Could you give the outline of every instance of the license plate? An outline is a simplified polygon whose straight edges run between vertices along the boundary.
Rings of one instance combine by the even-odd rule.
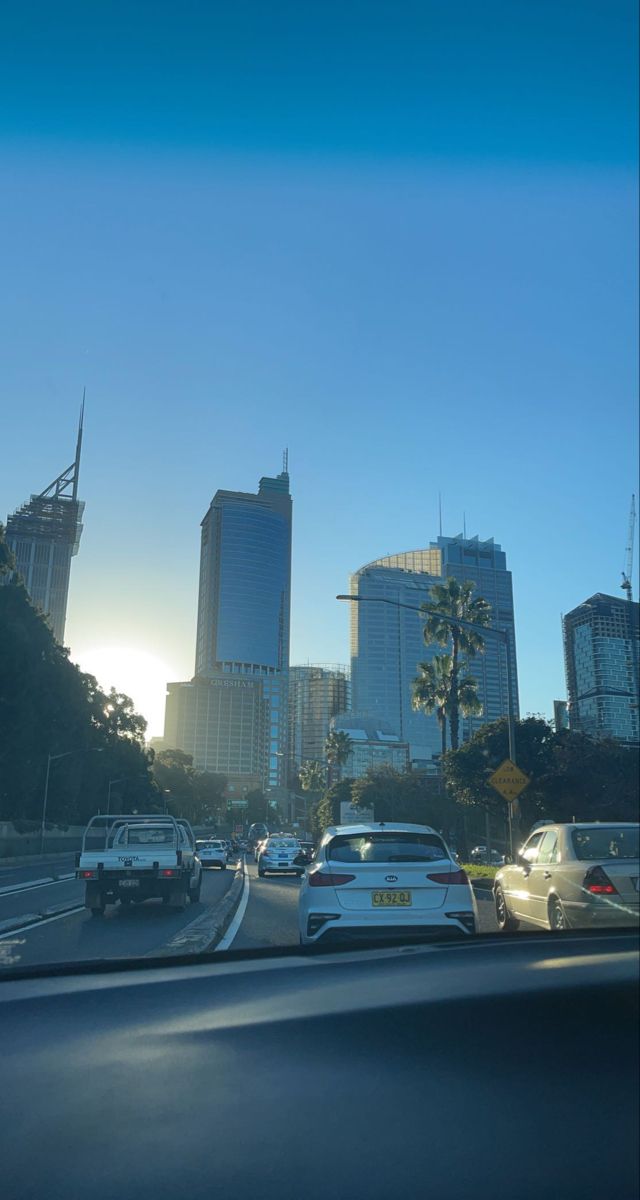
[[[136,879],[127,879],[118,881],[121,888],[135,888],[139,887],[140,880]]]
[[[398,890],[394,891],[376,891],[372,892],[372,907],[407,907],[412,905],[412,896],[410,891],[405,891]]]

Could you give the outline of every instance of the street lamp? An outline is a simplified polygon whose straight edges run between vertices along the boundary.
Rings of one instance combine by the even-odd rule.
[[[511,641],[508,631],[484,626],[458,619],[449,617],[438,612],[438,619],[447,624],[480,633],[483,637],[487,636],[495,638],[504,645],[506,654],[507,679],[508,735],[509,758],[515,765],[516,761],[514,702],[513,691]],[[411,605],[385,597],[373,597],[346,595],[338,595],[335,599],[359,602],[381,602],[416,612],[424,618],[426,614],[422,607]],[[510,840],[512,845],[512,806],[508,805]]]
[[[50,767],[52,762],[76,754],[81,754],[94,752],[99,753],[103,752],[103,748],[90,748],[86,750],[74,750],[54,755],[49,754],[47,758],[47,767],[43,803],[41,827],[41,844],[40,853],[44,854],[45,827],[46,813],[48,798]]]

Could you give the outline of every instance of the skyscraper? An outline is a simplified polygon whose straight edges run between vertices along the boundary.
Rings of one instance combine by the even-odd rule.
[[[391,599],[394,603],[361,603],[351,605],[352,709],[386,720],[402,742],[409,742],[412,763],[428,768],[441,752],[441,737],[436,718],[412,710],[412,684],[419,661],[430,661],[443,648],[425,645],[422,633],[424,623],[419,614],[396,606],[396,602],[416,607],[428,599],[430,588],[450,576],[474,581],[476,592],[491,604],[493,627],[508,631],[511,640],[513,680],[516,716],[518,711],[514,613],[511,574],[507,569],[505,552],[493,540],[440,536],[429,548],[390,555],[368,564],[351,576],[350,591],[355,596]],[[506,656],[498,639],[486,637],[484,653],[471,662],[469,668],[478,681],[478,689],[483,708],[482,717],[461,719],[461,737],[467,739],[484,723],[508,714]]]
[[[348,670],[344,665],[311,665],[291,665],[289,676],[289,758],[292,775],[306,761],[323,761],[325,756],[324,746],[332,718],[348,709],[350,692]]]
[[[77,554],[81,535],[84,504],[77,497],[83,427],[84,399],[83,397],[74,462],[42,492],[31,496],[30,500],[7,518],[6,540],[15,557],[17,574],[22,578],[32,601],[46,616],[57,641],[63,644],[70,575],[71,558]]]
[[[194,685],[169,685],[165,734],[184,739],[177,747],[193,754],[196,767],[226,774],[237,774],[237,766],[244,761],[248,776],[254,777],[259,754],[255,747],[243,756],[243,742],[254,744],[258,727],[264,729],[263,785],[278,789],[286,786],[288,718],[287,699],[289,652],[292,503],[286,457],[283,470],[276,478],[262,477],[257,493],[218,490],[201,524],[200,574]],[[229,685],[229,676],[245,680],[247,687]],[[258,695],[263,706],[262,725],[257,719]],[[246,692],[242,707],[238,701],[238,691]],[[251,716],[245,702],[251,692]],[[221,722],[226,731],[224,738],[218,735]]]
[[[563,617],[565,667],[571,728],[594,736],[611,737],[627,744],[637,744],[639,740],[638,667],[640,648],[639,604],[625,599],[597,593]]]

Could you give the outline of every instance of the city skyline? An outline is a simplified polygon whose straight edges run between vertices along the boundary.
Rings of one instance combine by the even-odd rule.
[[[93,646],[89,635],[89,649],[76,656],[71,646],[71,657],[84,669],[95,675],[104,687],[115,686],[133,697],[139,710],[149,722],[148,737],[162,737],[164,732],[165,697],[167,684],[182,675],[184,679],[190,678],[189,670],[173,671],[163,665],[163,642],[157,643],[152,650],[122,645],[103,636],[104,648]],[[549,699],[548,685],[557,694],[565,691],[564,653],[562,635],[559,639],[558,661],[554,665],[553,675],[546,678],[541,676],[537,684],[537,696],[529,681],[525,676],[524,687],[533,701],[528,704],[526,696],[520,707],[523,716],[527,712],[541,713],[553,719],[553,701]],[[337,636],[331,644],[338,649],[332,658],[348,660],[349,633],[347,620],[342,639]],[[306,659],[311,666],[320,656],[313,653],[314,645],[306,641],[303,652],[291,653],[291,661]],[[633,561],[633,594],[638,595],[638,554]],[[438,519],[442,520],[442,497],[438,496]],[[297,627],[295,606],[292,612],[292,628]],[[388,558],[406,558],[406,553],[392,554]],[[330,613],[333,594],[327,597],[327,609]],[[70,607],[73,607],[73,586],[68,597]],[[527,644],[526,628],[522,630],[522,643]],[[186,666],[192,653],[181,656]],[[518,662],[520,662],[520,636],[518,636]],[[574,596],[568,607],[575,607],[576,601]],[[142,675],[147,685],[139,686]],[[598,587],[596,591],[614,591]],[[295,592],[295,575],[291,584]],[[517,622],[517,633],[521,627],[521,622]],[[336,577],[336,587],[342,582]],[[197,624],[194,619],[194,637]],[[553,641],[553,629],[549,634]],[[102,625],[103,634],[108,633]]]

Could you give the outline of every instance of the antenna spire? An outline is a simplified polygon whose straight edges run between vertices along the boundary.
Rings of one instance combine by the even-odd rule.
[[[442,538],[442,499],[440,491],[438,495],[439,515],[439,534]]]
[[[82,442],[86,387],[83,387],[83,394],[80,413],[75,457],[73,471],[72,496],[73,500],[77,500],[80,461]]]
[[[463,537],[465,541],[467,540],[466,523],[466,512],[463,512]]]
[[[286,474],[288,473],[288,447],[283,450],[283,473]]]

